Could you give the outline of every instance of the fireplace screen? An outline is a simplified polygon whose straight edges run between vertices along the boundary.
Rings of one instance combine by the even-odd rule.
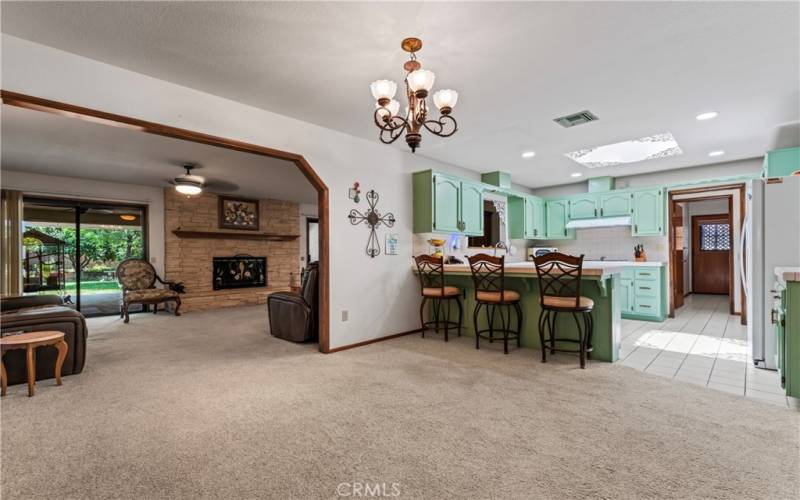
[[[267,266],[266,257],[255,257],[247,255],[240,255],[232,257],[213,257],[213,290],[251,287],[265,287],[267,284]]]

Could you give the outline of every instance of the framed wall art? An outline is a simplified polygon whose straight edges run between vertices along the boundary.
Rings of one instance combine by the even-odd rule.
[[[221,196],[219,198],[219,229],[259,230],[259,204],[258,200],[254,200],[241,198]]]

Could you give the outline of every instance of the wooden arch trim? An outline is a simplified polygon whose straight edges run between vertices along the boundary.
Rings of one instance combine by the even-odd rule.
[[[253,144],[211,135],[88,108],[0,89],[0,98],[4,104],[46,112],[112,126],[126,128],[152,134],[199,143],[293,162],[317,191],[318,197],[320,243],[319,324],[319,350],[324,353],[330,352],[329,327],[330,323],[329,298],[330,273],[329,258],[329,240],[330,232],[329,209],[329,189],[302,155]]]

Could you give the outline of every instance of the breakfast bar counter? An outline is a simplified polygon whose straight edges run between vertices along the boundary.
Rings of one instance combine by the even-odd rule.
[[[594,322],[594,329],[592,337],[593,350],[589,359],[613,362],[617,360],[621,337],[620,277],[624,267],[621,263],[593,261],[583,266],[580,294],[593,300],[595,305],[592,314]],[[520,293],[523,313],[521,343],[523,347],[540,349],[538,321],[541,310],[538,281],[535,265],[531,262],[505,263],[505,288]],[[462,335],[474,336],[473,312],[476,305],[474,288],[469,264],[449,264],[444,266],[446,285],[461,287],[464,310]],[[563,313],[558,316],[557,327],[560,336],[570,336],[570,332],[575,333],[575,322],[569,313]],[[479,328],[486,328],[485,319],[481,313]],[[559,353],[555,356],[572,356],[569,354]],[[455,318],[456,312],[452,311],[451,318]]]

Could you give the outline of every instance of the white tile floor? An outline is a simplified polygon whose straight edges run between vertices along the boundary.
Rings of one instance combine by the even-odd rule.
[[[746,327],[740,324],[740,317],[728,313],[729,304],[727,296],[693,295],[687,296],[685,306],[676,311],[675,317],[660,323],[623,319],[620,363],[648,373],[683,381],[785,407],[797,407],[797,401],[784,395],[777,372],[758,369],[753,366],[748,345]]]

